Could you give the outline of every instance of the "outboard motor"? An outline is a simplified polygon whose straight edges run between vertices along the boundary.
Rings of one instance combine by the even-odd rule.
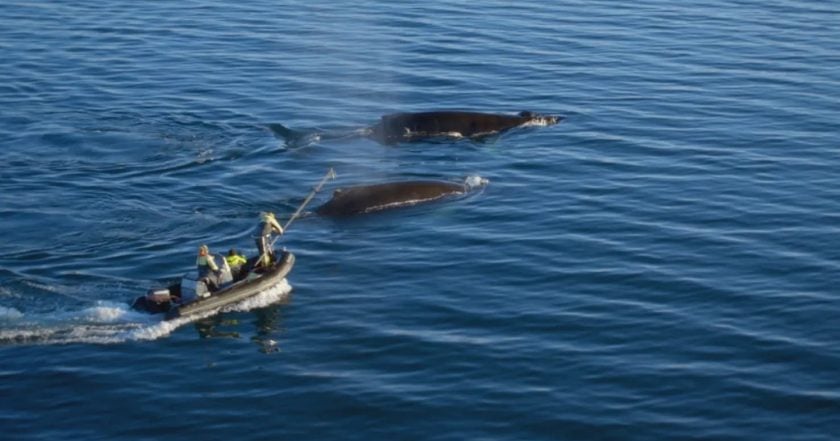
[[[172,298],[169,289],[165,288],[160,289],[149,289],[145,296],[137,297],[131,305],[132,309],[152,314],[170,311],[172,304]]]

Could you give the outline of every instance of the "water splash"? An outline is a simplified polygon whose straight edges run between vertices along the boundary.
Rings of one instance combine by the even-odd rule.
[[[552,116],[539,116],[541,117],[536,117],[522,124],[520,127],[545,127],[557,124],[559,122],[563,119],[562,117]]]
[[[179,327],[221,312],[244,311],[265,307],[285,299],[292,289],[285,279],[271,287],[241,302],[201,314],[164,321],[162,315],[150,315],[132,310],[127,304],[108,302],[98,302],[93,306],[74,311],[29,315],[12,308],[0,307],[0,345],[17,344],[60,344],[75,343],[114,344],[129,341],[147,341],[167,337]]]
[[[464,183],[466,187],[470,190],[472,190],[486,186],[490,182],[489,179],[483,178],[477,175],[471,175],[466,178]]]

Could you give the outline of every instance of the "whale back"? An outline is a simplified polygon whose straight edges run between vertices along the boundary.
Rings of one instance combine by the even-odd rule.
[[[409,141],[426,138],[437,137],[464,138],[477,137],[496,134],[527,123],[534,116],[530,115],[511,115],[456,111],[433,111],[431,112],[403,113],[390,114],[382,116],[378,124],[373,127],[373,134],[381,143],[390,144],[402,141]]]
[[[373,212],[387,209],[413,205],[438,199],[448,196],[458,195],[466,193],[467,187],[463,184],[440,181],[404,181],[378,184],[355,186],[336,190],[329,201],[316,209],[316,213],[325,216],[345,216]]]

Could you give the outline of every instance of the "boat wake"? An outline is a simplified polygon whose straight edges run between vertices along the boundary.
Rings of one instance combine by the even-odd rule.
[[[13,308],[0,307],[0,345],[33,344],[65,344],[74,343],[113,344],[133,341],[154,340],[168,336],[179,327],[221,312],[244,311],[265,307],[285,299],[292,289],[285,279],[252,297],[237,303],[204,313],[163,321],[163,314],[151,315],[132,310],[127,304],[102,301],[82,310],[30,315]]]

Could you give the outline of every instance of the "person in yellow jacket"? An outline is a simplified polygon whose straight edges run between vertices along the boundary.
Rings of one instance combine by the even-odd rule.
[[[275,233],[282,235],[284,231],[282,227],[276,219],[273,213],[269,212],[265,212],[261,214],[261,222],[257,227],[254,235],[259,255],[258,265],[266,267],[270,265],[273,258],[273,250],[269,249],[272,235]]]
[[[238,252],[235,248],[231,248],[228,253],[225,259],[230,269],[234,280],[239,280],[241,275],[243,275],[242,271],[247,263],[246,257]]]
[[[234,248],[231,248],[225,258],[229,266],[234,267],[239,267],[246,263],[247,259]]]

